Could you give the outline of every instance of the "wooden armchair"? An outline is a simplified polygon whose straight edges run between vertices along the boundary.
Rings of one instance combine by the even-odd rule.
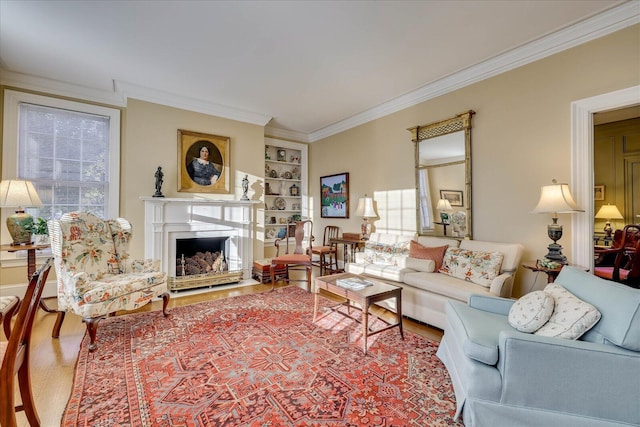
[[[75,212],[62,215],[60,220],[49,221],[49,228],[52,252],[55,258],[58,294],[58,317],[54,326],[52,336],[57,339],[67,310],[83,317],[91,340],[89,350],[93,352],[96,348],[96,333],[99,320],[120,310],[133,310],[143,306],[159,296],[163,298],[163,314],[168,317],[167,306],[170,298],[167,288],[166,274],[160,271],[156,262],[152,260],[133,261],[129,259],[129,246],[132,235],[130,222],[122,218],[105,221],[88,212]]]
[[[26,293],[19,307],[16,319],[7,342],[0,343],[0,353],[2,357],[2,364],[0,368],[0,426],[5,427],[15,427],[17,424],[15,415],[17,411],[24,411],[30,425],[39,427],[40,421],[34,403],[31,387],[29,363],[31,334],[32,328],[46,280],[52,264],[52,258],[48,258],[32,276],[28,285]],[[17,375],[22,405],[16,406],[15,401],[15,379]]]
[[[622,232],[622,240],[619,247],[614,248],[607,250],[607,254],[615,254],[615,259],[613,265],[596,265],[594,269],[594,274],[599,277],[636,287],[640,286],[640,224],[633,224],[625,226]]]
[[[307,290],[311,292],[312,261],[311,253],[313,248],[312,243],[314,239],[313,234],[313,223],[310,219],[287,224],[287,232],[284,238],[275,240],[276,255],[271,262],[271,273],[272,291],[275,284],[274,274],[277,265],[284,265],[287,270],[287,276],[284,280],[289,282],[294,281],[306,281],[307,285]],[[306,272],[305,279],[294,279],[290,273],[291,268],[296,269],[303,268]]]

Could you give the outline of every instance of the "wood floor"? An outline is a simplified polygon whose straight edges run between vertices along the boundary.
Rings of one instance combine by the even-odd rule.
[[[78,316],[69,313],[64,320],[59,339],[51,339],[51,332],[56,316],[39,310],[35,320],[32,338],[31,369],[32,389],[42,427],[58,426],[69,397],[72,385],[75,366],[80,343],[85,333],[85,327]],[[271,289],[271,285],[251,285],[232,289],[207,292],[188,296],[172,297],[169,307],[174,307],[234,296],[267,291]],[[403,324],[404,329],[439,342],[443,331],[406,319]],[[161,299],[142,308],[138,311],[162,310],[162,303]],[[22,411],[16,415],[19,427],[29,425]],[[55,307],[55,299],[48,299],[48,305]],[[98,343],[99,345],[100,328],[98,328]],[[4,334],[0,333],[1,339],[5,340]],[[19,399],[19,394],[16,390],[16,399]],[[375,314],[383,315],[382,310]]]

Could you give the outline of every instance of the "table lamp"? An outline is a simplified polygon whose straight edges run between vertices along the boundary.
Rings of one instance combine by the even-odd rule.
[[[42,203],[33,185],[30,181],[20,180],[4,180],[0,182],[0,207],[12,207],[16,208],[15,213],[7,217],[6,223],[9,233],[13,240],[12,245],[25,245],[31,243],[31,228],[33,224],[33,217],[24,211],[24,207],[41,207]]]
[[[374,218],[378,216],[374,208],[373,203],[373,199],[365,194],[364,198],[360,198],[358,204],[355,215],[363,217],[363,222],[361,225],[362,240],[368,240],[371,232],[371,225],[368,221],[369,218]]]
[[[556,243],[562,236],[563,230],[562,225],[557,223],[558,218],[557,213],[567,213],[584,212],[577,205],[570,192],[568,184],[560,184],[554,179],[551,185],[543,186],[538,204],[531,213],[553,213],[552,224],[548,224],[548,236],[554,242],[548,246],[548,252],[545,258],[565,264],[567,264],[567,258],[561,252],[562,246]]]
[[[595,216],[596,219],[605,219],[606,223],[604,228],[605,236],[607,237],[611,237],[612,231],[611,222],[610,224],[611,219],[625,219],[615,205],[606,204],[608,205],[602,205]]]
[[[449,215],[444,211],[448,211],[452,210],[452,207],[450,203],[447,199],[439,199],[438,203],[437,204],[436,209],[440,211],[440,216],[442,224],[449,224]]]

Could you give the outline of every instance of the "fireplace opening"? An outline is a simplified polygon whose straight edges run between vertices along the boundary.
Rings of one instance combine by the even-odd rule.
[[[229,237],[201,237],[195,238],[176,239],[176,277],[180,277],[204,274],[221,274],[228,271],[228,263],[225,255],[225,251],[228,255]]]

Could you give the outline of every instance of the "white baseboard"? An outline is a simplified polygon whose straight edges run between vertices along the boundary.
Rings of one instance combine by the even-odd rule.
[[[5,295],[14,295],[23,298],[26,292],[27,287],[28,283],[24,283],[20,284],[15,284],[7,285],[0,287],[0,294],[4,296]],[[42,298],[57,297],[57,288],[56,290],[57,282],[54,280],[48,280],[45,284],[42,295]]]

